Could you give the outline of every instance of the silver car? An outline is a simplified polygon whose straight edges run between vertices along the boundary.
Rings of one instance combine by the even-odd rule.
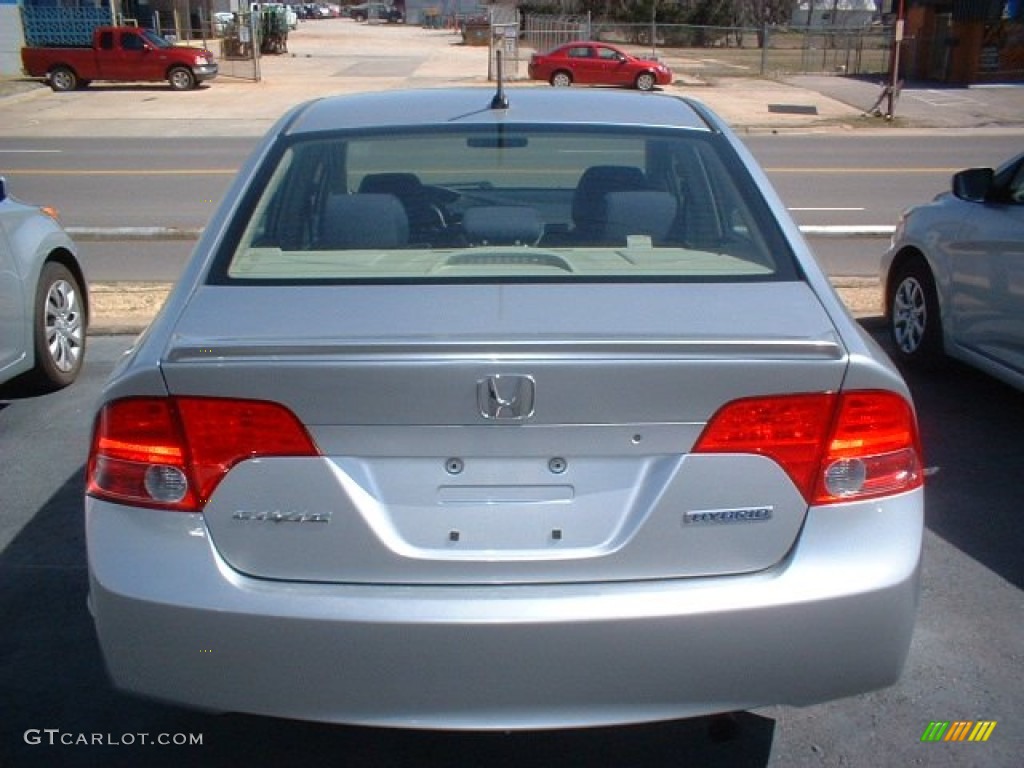
[[[1024,153],[997,169],[973,168],[954,174],[951,190],[937,196],[932,202],[903,212],[881,267],[885,296],[885,307],[896,351],[904,361],[934,366],[945,354],[978,368],[1020,389],[1024,389]]]
[[[505,96],[471,88],[344,96],[305,103],[282,118],[241,170],[160,315],[111,377],[100,401],[89,458],[86,509],[91,610],[111,678],[118,688],[194,707],[333,722],[430,728],[526,729],[653,721],[781,703],[808,704],[888,686],[900,676],[914,625],[923,527],[922,459],[913,407],[900,375],[847,313],[760,170],[723,122],[694,100],[633,92],[514,90]]]
[[[77,258],[77,247],[59,223],[55,209],[26,204],[8,195],[6,181],[0,177],[0,384],[16,378],[32,390],[47,391],[68,385],[76,378],[83,365],[88,317],[88,299],[85,280]]]

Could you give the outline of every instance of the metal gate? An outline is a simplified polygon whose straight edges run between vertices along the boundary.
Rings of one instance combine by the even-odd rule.
[[[260,57],[259,14],[249,13],[234,13],[230,22],[225,15],[220,23],[215,16],[213,27],[214,33],[220,33],[219,76],[253,80],[257,82],[261,80],[259,61]]]
[[[176,9],[171,13],[153,12],[149,24],[155,32],[174,42],[189,45],[201,45],[214,53],[218,60],[218,76],[256,81],[260,81],[259,54],[259,14],[246,11],[238,13],[218,12],[207,18],[205,7],[198,6],[194,9],[189,7],[186,12]]]

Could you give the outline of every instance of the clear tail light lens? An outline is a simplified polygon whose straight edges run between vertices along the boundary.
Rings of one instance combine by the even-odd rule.
[[[87,494],[118,503],[184,511],[200,511],[220,481],[235,464],[254,457],[277,456],[316,456],[319,452],[304,427],[288,409],[278,404],[264,401],[216,398],[171,397],[167,398],[130,398],[106,403],[96,418],[88,465]]]

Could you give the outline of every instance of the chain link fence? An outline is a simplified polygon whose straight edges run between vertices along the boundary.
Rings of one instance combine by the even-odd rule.
[[[878,76],[888,73],[893,41],[893,28],[880,26],[854,28],[720,27],[649,23],[639,24],[596,22],[588,16],[561,16],[530,14],[524,20],[523,47],[540,53],[574,40],[598,40],[621,45],[636,54],[651,55],[670,64],[676,74],[706,78],[736,76],[757,76],[818,73]]]

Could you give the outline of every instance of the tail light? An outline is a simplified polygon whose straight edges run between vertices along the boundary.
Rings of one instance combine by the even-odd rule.
[[[91,496],[119,503],[182,511],[200,511],[231,467],[248,458],[271,456],[315,456],[319,452],[302,424],[285,406],[265,401],[214,398],[172,397],[168,398],[129,398],[106,403],[96,418],[88,465],[87,492]]]
[[[915,416],[907,400],[892,392],[867,390],[838,393],[821,393],[750,398],[729,403],[715,414],[696,443],[693,453],[755,453],[775,460],[788,474],[807,501],[812,504],[827,504],[881,496],[910,490],[923,485],[922,456]]]

